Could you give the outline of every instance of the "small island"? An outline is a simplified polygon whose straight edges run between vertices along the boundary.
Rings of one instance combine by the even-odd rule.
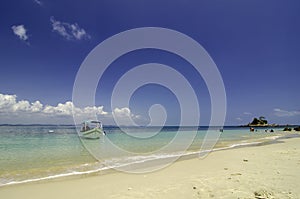
[[[259,118],[253,118],[252,122],[245,125],[241,125],[244,127],[276,127],[280,125],[276,124],[269,124],[267,120],[266,120],[264,116],[260,116]]]

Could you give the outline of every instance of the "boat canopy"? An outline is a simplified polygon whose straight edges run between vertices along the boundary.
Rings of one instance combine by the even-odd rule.
[[[101,122],[96,120],[86,120],[88,121],[84,121],[83,124],[89,123],[100,124],[101,124]]]

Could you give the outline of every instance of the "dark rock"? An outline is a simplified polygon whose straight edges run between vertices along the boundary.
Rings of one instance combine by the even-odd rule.
[[[285,127],[283,131],[291,131],[292,129],[288,127]]]
[[[296,127],[293,129],[296,131],[300,131],[300,126]]]

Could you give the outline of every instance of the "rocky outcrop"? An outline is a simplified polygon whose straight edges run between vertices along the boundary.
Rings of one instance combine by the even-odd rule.
[[[262,116],[261,117],[260,116],[258,120],[258,118],[254,118],[253,121],[249,124],[252,125],[260,125],[265,126],[263,125],[268,125],[268,121],[264,119],[266,118]]]
[[[242,126],[251,127],[275,127],[279,125],[275,124],[269,124],[267,120],[266,121],[265,117],[262,116],[258,118],[253,118],[252,122],[246,125],[242,125]]]
[[[288,127],[285,127],[283,131],[291,131],[292,129]]]
[[[296,127],[293,129],[296,131],[300,131],[300,126]]]

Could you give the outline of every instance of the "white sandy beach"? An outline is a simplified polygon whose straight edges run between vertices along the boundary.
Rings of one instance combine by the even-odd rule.
[[[111,174],[80,178],[49,181],[8,186],[0,188],[0,198],[7,199],[23,198],[27,199],[42,198],[48,199],[59,198],[70,198],[74,199],[93,198],[231,198],[276,198],[280,199],[289,198],[300,198],[300,138],[294,138],[279,141],[283,143],[260,146],[240,148],[214,152],[210,154],[204,159],[194,159],[179,161],[164,169],[156,172],[141,174],[132,174],[117,172]]]

